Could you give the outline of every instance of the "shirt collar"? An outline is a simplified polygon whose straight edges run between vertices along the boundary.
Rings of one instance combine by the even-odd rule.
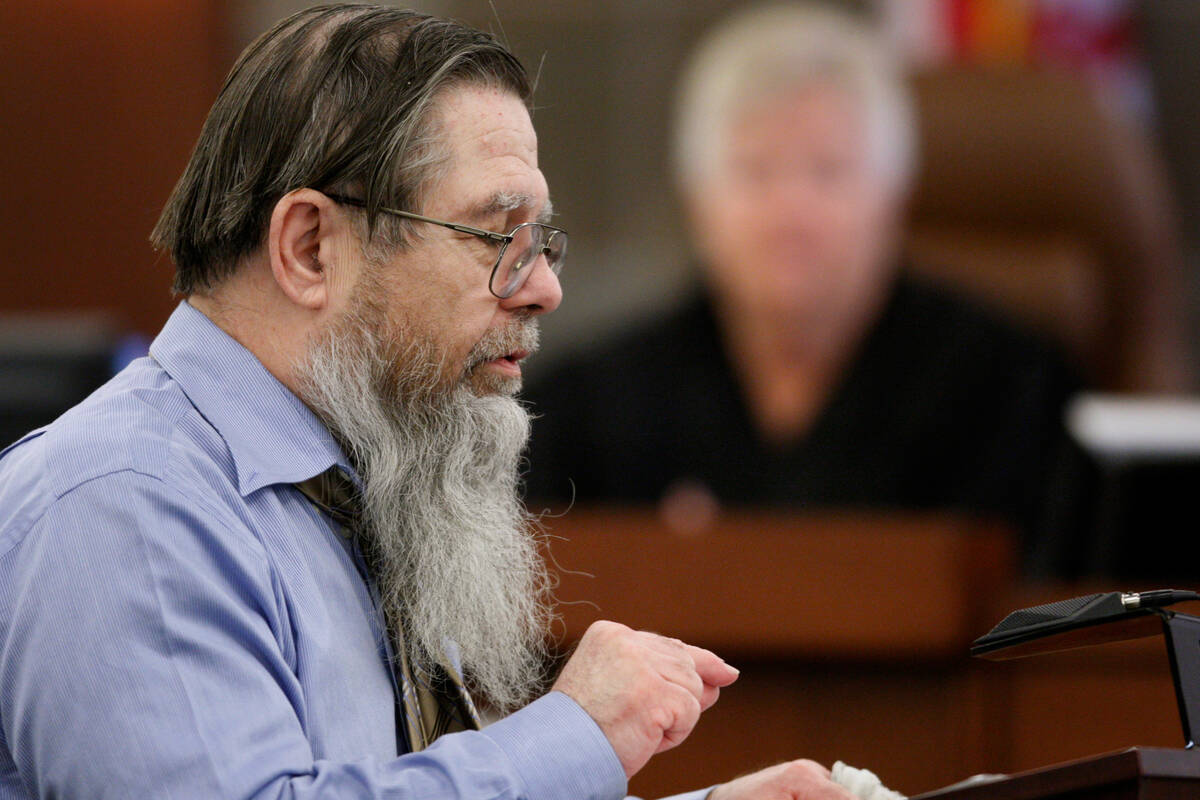
[[[295,394],[277,380],[251,352],[223,331],[204,314],[184,301],[178,306],[150,348],[150,354],[179,385],[195,407],[217,431],[230,449],[237,474],[239,492],[244,496],[272,484],[302,482],[335,465],[355,476],[342,450],[323,423]]]

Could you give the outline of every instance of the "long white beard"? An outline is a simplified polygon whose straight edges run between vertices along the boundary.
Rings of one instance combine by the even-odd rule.
[[[297,371],[302,396],[339,439],[364,482],[362,539],[378,583],[389,628],[401,624],[409,658],[423,666],[442,661],[449,640],[457,645],[467,686],[475,697],[502,711],[521,706],[544,687],[550,610],[548,576],[529,517],[519,496],[519,463],[530,432],[529,414],[513,397],[503,394],[475,395],[468,380],[489,381],[474,374],[473,366],[507,351],[536,348],[536,325],[525,320],[484,339],[447,389],[444,362],[426,337],[412,331],[388,331],[381,308],[365,301],[314,337]],[[360,286],[359,297],[379,296]]]

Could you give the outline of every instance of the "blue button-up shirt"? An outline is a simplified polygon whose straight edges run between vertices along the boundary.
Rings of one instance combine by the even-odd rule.
[[[621,798],[626,788],[621,766],[601,731],[577,703],[553,692],[484,730],[447,734],[421,753],[398,754],[393,685],[381,617],[356,566],[354,550],[292,485],[336,465],[352,471],[341,449],[316,417],[250,353],[186,302],[176,310],[149,352],[52,425],[30,434],[0,455],[0,800],[23,798],[531,798]]]

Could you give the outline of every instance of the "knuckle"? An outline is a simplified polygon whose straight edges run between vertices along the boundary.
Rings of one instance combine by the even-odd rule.
[[[698,702],[705,697],[704,683],[699,679],[693,676],[686,679],[680,684],[692,699]]]
[[[604,638],[613,635],[621,626],[617,623],[606,620],[599,620],[592,623],[585,632],[585,636],[589,636]]]
[[[648,717],[652,725],[660,732],[668,730],[674,725],[674,715],[669,707],[662,705],[654,705],[648,711]]]
[[[701,707],[695,696],[686,690],[680,688],[672,693],[672,704],[675,710],[674,716],[680,721],[688,723],[687,727],[691,727],[699,717],[701,713]]]
[[[820,764],[809,759],[797,759],[787,764],[787,770],[786,774],[788,782],[796,786],[810,786],[814,784],[828,783],[828,773]]]

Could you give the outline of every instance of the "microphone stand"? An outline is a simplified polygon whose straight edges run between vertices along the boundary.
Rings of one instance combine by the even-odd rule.
[[[1161,618],[1186,747],[1189,751],[1196,746],[1195,734],[1200,731],[1200,617],[1174,612],[1167,609],[1157,608],[1153,611]]]

